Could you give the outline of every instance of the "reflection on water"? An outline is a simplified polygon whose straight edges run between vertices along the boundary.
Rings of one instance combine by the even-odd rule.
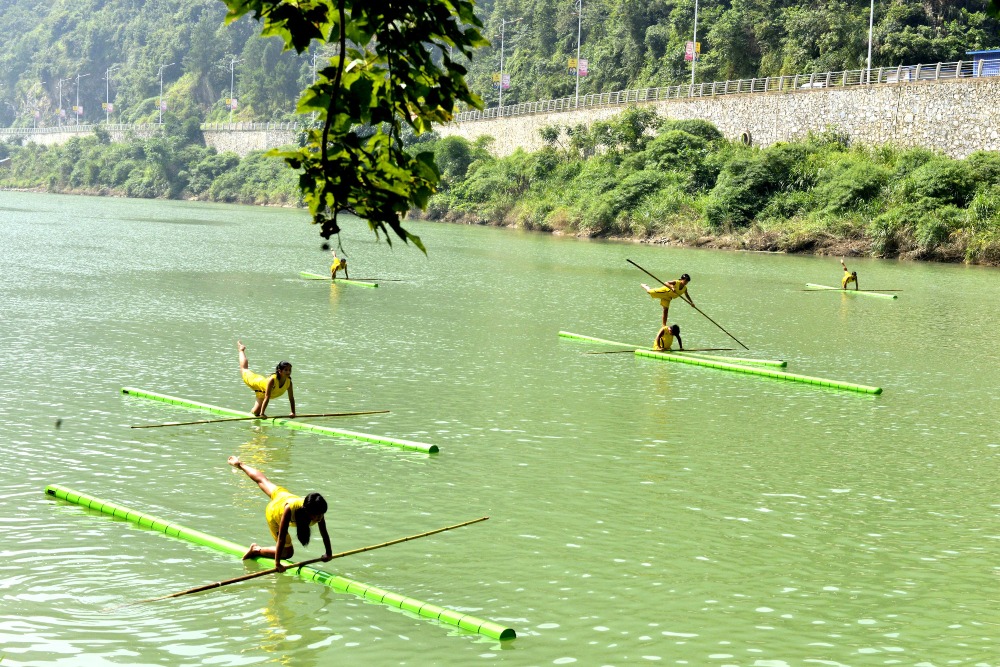
[[[357,274],[406,277],[371,289],[298,280],[298,270],[324,272],[329,260],[302,211],[2,193],[5,242],[0,279],[0,333],[11,390],[0,393],[0,434],[11,457],[0,485],[0,650],[4,665],[349,664],[639,664],[995,664],[997,435],[996,269],[852,260],[865,284],[903,289],[896,301],[800,292],[805,283],[839,280],[837,259],[702,251],[582,241],[484,228],[416,224],[429,252],[376,243],[360,229],[343,239]],[[331,562],[326,569],[356,580],[513,626],[520,638],[505,645],[287,576],[259,579],[212,592],[103,612],[108,607],[235,576],[258,566],[43,496],[45,484],[59,483],[244,545],[267,536],[263,494],[225,462],[234,453],[287,488],[320,491],[331,505],[327,518],[335,551],[371,545],[485,515],[489,522]],[[660,312],[637,284],[645,280],[626,257],[659,275],[692,274],[691,291],[699,307],[750,347],[755,357],[787,359],[790,372],[883,386],[876,398],[677,364],[659,364],[558,338],[560,329],[634,343],[652,340]],[[287,357],[294,365],[297,407],[301,413],[389,409],[389,414],[336,418],[337,427],[438,444],[442,453],[431,456],[243,421],[133,431],[128,425],[196,420],[204,414],[119,394],[124,385],[245,410],[251,398],[235,372],[235,339],[243,339],[261,369]],[[688,347],[731,347],[728,337],[688,307],[672,306]],[[317,539],[296,555],[319,555]]]

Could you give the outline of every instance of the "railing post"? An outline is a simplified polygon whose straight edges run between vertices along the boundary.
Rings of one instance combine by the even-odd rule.
[[[935,80],[938,80],[940,77],[941,65],[940,61],[936,66],[935,73]]]
[[[848,76],[848,71],[845,70],[843,73],[842,86],[845,87],[847,86]]]
[[[830,87],[831,79],[831,72],[827,72],[826,75],[825,83],[825,87],[829,88]]]

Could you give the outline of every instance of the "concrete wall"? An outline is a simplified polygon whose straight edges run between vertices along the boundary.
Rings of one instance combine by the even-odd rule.
[[[214,148],[220,153],[229,151],[244,156],[252,151],[264,150],[297,143],[298,139],[298,131],[283,129],[264,129],[242,130],[235,129],[217,130],[204,129],[203,134],[206,145]]]
[[[714,123],[727,138],[737,139],[746,132],[754,145],[766,146],[777,142],[804,138],[808,132],[820,132],[831,128],[846,134],[857,144],[893,144],[906,147],[919,146],[939,149],[952,157],[961,158],[977,150],[1000,150],[1000,78],[985,77],[841,88],[829,88],[668,100],[637,104],[655,109],[663,116],[675,119],[702,119]],[[441,136],[456,135],[471,140],[484,135],[494,136],[493,153],[507,156],[519,147],[531,152],[544,146],[538,131],[541,127],[557,124],[561,126],[592,123],[620,113],[624,106],[605,106],[573,110],[453,123],[436,129]]]
[[[298,129],[287,124],[271,127],[266,124],[234,124],[223,127],[211,126],[203,128],[203,134],[206,146],[216,148],[219,153],[228,151],[243,156],[252,151],[269,149],[296,143],[298,139]],[[23,143],[34,143],[44,145],[56,145],[65,143],[75,137],[93,136],[95,125],[74,125],[63,128],[40,128],[34,131],[30,129],[0,130],[0,140],[6,140],[11,137],[19,137]],[[116,142],[128,141],[130,137],[148,138],[156,135],[161,129],[159,125],[111,125],[105,126],[112,140]]]

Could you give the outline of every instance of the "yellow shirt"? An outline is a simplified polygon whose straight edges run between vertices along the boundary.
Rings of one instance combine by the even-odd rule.
[[[277,541],[280,528],[280,523],[286,507],[291,508],[292,512],[290,527],[295,525],[295,512],[303,507],[304,498],[296,496],[283,487],[277,487],[271,495],[271,499],[265,508],[265,515],[271,534]],[[286,537],[285,546],[291,546],[290,530]],[[319,520],[312,520],[309,525],[315,525]]]
[[[263,376],[246,369],[241,373],[244,383],[253,390],[259,399],[263,400],[266,390],[266,386],[271,377],[275,378],[275,382],[272,390],[271,399],[279,397],[285,393],[290,385],[290,380],[281,387],[275,373],[269,376]]]
[[[854,282],[857,288],[857,277],[848,272],[845,271],[842,280],[842,289],[846,289],[848,283]]]
[[[680,296],[686,294],[687,289],[686,285],[681,285],[675,282],[675,287],[672,289],[666,286],[662,286],[649,291],[650,296],[655,299],[659,299],[662,307],[666,308],[669,307],[671,300]]]
[[[674,341],[674,337],[669,328],[670,327],[663,327],[658,333],[653,345],[653,350],[661,351],[670,350]]]
[[[343,260],[339,258],[336,258],[330,268],[331,276],[335,278],[337,273],[342,269],[346,270]]]

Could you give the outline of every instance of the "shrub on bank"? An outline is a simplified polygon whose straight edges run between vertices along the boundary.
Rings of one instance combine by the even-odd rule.
[[[470,162],[464,176],[450,165],[466,153],[457,145],[465,140],[451,138],[439,161],[447,183],[444,192],[432,198],[428,217],[583,234],[675,239],[700,244],[709,236],[735,246],[794,251],[839,251],[846,247],[865,248],[874,255],[998,263],[1000,249],[1000,153],[978,152],[963,160],[952,159],[928,149],[852,146],[845,136],[827,131],[802,140],[756,149],[726,140],[715,127],[702,121],[659,120],[633,113],[590,126],[548,127],[540,131],[547,146],[540,151],[495,158],[484,151]]]

